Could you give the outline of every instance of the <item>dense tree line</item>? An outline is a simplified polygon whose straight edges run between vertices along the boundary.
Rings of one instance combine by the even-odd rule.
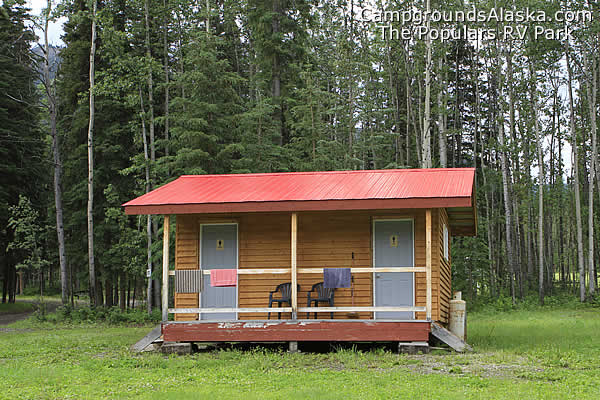
[[[597,135],[598,61],[597,6],[587,2],[543,1],[478,1],[478,8],[528,6],[551,14],[560,9],[591,11],[594,19],[576,24],[574,39],[552,40],[527,35],[522,39],[388,40],[377,26],[360,20],[366,1],[214,0],[203,2],[179,0],[66,0],[42,13],[41,22],[66,16],[58,75],[49,73],[51,48],[46,41],[40,56],[30,50],[36,41],[28,21],[32,20],[21,0],[4,1],[0,16],[0,140],[1,144],[0,239],[4,301],[14,300],[17,266],[42,287],[63,277],[63,302],[78,291],[88,290],[96,304],[129,306],[146,291],[150,304],[159,304],[160,228],[160,217],[125,217],[119,204],[184,174],[433,167],[477,167],[478,237],[453,240],[454,289],[466,290],[468,299],[511,296],[514,301],[534,292],[541,298],[558,290],[569,291],[583,300],[595,296],[600,245],[593,238],[600,222],[595,199],[600,184]],[[465,2],[452,0],[420,1],[386,1],[388,10],[428,9],[465,10]],[[40,262],[30,261],[26,235],[36,235]],[[25,234],[19,228],[33,221],[39,228]],[[153,271],[154,282],[145,280],[146,268]],[[486,26],[501,32],[503,26],[499,23]]]

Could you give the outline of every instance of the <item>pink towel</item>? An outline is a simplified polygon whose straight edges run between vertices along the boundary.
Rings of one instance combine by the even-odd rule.
[[[210,272],[210,279],[212,287],[233,287],[237,286],[237,269],[211,269]]]

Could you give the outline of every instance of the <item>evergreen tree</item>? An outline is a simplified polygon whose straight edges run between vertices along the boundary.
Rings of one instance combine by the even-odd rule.
[[[99,4],[98,42],[99,49],[96,59],[97,86],[95,95],[94,148],[95,167],[94,172],[94,246],[96,255],[97,295],[100,304],[112,304],[113,296],[107,296],[121,268],[102,257],[117,240],[118,227],[104,223],[106,204],[104,192],[108,185],[113,185],[123,201],[134,196],[135,177],[118,173],[130,166],[130,160],[134,153],[134,137],[131,133],[130,124],[136,115],[119,94],[118,90],[111,91],[106,88],[106,80],[118,81],[112,73],[108,73],[110,62],[108,48],[104,49],[104,42],[111,44],[104,36],[104,30],[118,31],[124,29],[128,9],[123,1],[108,5]],[[84,1],[74,1],[66,5],[69,19],[65,25],[64,39],[66,46],[61,53],[62,61],[59,73],[58,89],[60,102],[59,113],[59,129],[65,136],[63,155],[64,164],[65,214],[69,215],[65,225],[69,257],[76,266],[87,265],[87,248],[86,235],[81,234],[86,231],[87,173],[87,135],[89,111],[87,96],[89,85],[89,53],[91,36],[88,4]],[[77,271],[76,281],[86,281],[88,277],[87,271],[82,269]],[[110,25],[103,25],[107,14],[118,16],[110,21]]]
[[[33,211],[43,209],[44,190],[48,190],[48,166],[44,164],[44,154],[47,144],[39,128],[38,92],[36,85],[36,74],[31,47],[35,37],[27,22],[30,18],[23,0],[8,0],[0,4],[0,94],[0,160],[0,261],[2,265],[3,287],[2,301],[14,302],[15,298],[16,271],[15,266],[22,261],[22,256],[7,248],[9,242],[20,239],[14,236],[14,226],[8,226],[9,216],[9,207],[18,205],[20,193],[31,199]]]

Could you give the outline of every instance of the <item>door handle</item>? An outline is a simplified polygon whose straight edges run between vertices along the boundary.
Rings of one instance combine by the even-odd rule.
[[[381,274],[376,274],[376,278],[381,278]]]

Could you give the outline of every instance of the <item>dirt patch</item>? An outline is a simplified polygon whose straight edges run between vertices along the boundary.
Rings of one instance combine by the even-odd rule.
[[[494,362],[492,354],[468,354],[470,355],[452,356],[439,356],[433,355],[407,356],[412,362],[405,365],[405,367],[416,373],[423,374],[437,374],[461,376],[467,375],[485,377],[523,378],[529,374],[543,372],[543,369],[537,367],[531,364],[531,360],[523,357],[516,357],[510,361],[502,362]]]
[[[0,333],[4,333],[19,332],[34,332],[34,329],[25,328],[21,329],[5,328],[0,328]]]
[[[36,311],[32,310],[27,312],[22,313],[10,314],[0,314],[0,326],[4,325],[8,325],[13,323],[27,318],[32,315]],[[59,302],[46,302],[47,312],[54,312],[61,303]],[[31,301],[22,301],[25,303],[35,303],[37,302]],[[6,330],[0,329],[0,332],[4,332]]]

